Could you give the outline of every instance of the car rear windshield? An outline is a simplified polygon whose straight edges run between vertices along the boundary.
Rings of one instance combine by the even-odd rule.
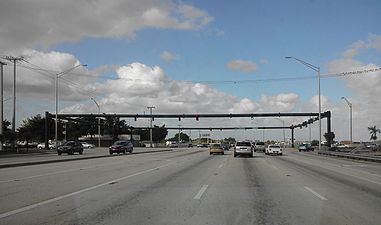
[[[219,144],[212,144],[211,147],[221,147],[221,145]]]
[[[240,146],[251,146],[251,143],[249,142],[237,142],[237,144],[235,145]]]
[[[265,143],[263,142],[257,142],[256,145],[265,145]]]
[[[76,143],[72,142],[67,142],[63,144],[66,146],[72,146]]]
[[[276,145],[271,145],[270,148],[280,148],[280,146]]]

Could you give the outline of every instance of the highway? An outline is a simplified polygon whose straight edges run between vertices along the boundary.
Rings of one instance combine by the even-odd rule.
[[[239,157],[234,159],[230,150],[223,155],[209,155],[207,148],[184,148],[171,151],[82,160],[0,169],[0,224],[143,224],[260,224],[334,224],[372,225],[381,223],[381,165],[376,163],[346,160],[321,156],[311,152],[299,152],[288,148],[282,156],[269,156],[256,152],[254,158]]]

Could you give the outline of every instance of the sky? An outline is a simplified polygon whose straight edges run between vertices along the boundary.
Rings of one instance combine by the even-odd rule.
[[[367,127],[376,125],[381,128],[381,70],[354,75],[332,76],[345,72],[362,71],[381,67],[381,2],[376,0],[352,1],[306,1],[300,0],[278,1],[265,1],[249,0],[225,1],[123,0],[100,1],[94,0],[69,1],[27,0],[5,0],[0,2],[0,57],[21,56],[25,59],[17,64],[17,89],[16,112],[17,126],[24,119],[37,114],[55,111],[54,90],[54,77],[59,73],[80,64],[87,64],[61,76],[59,80],[59,113],[93,113],[99,111],[91,98],[96,99],[103,113],[148,113],[147,106],[155,106],[154,113],[245,113],[268,112],[318,112],[317,72],[292,59],[285,59],[286,55],[295,57],[320,68],[322,77],[321,82],[322,111],[332,111],[332,128],[336,135],[336,140],[349,140],[349,107],[340,97],[345,96],[353,105],[353,141],[368,141],[370,136]],[[215,119],[195,121],[191,119],[179,121],[175,120],[154,120],[155,125],[194,127],[212,126],[280,126],[283,122],[277,119]],[[238,139],[266,139],[283,140],[283,131],[250,131],[225,131],[211,132],[212,138],[234,137]],[[4,68],[4,117],[10,121],[12,114],[12,92],[13,64],[2,57],[0,60],[9,63]],[[296,138],[301,141],[309,139],[309,128],[296,130]],[[287,126],[299,123],[309,118],[282,118]],[[149,120],[142,119],[137,121],[127,120],[128,124],[136,126],[148,126]],[[312,139],[318,139],[318,123],[311,125]],[[192,138],[198,137],[199,131],[193,131]],[[325,133],[325,120],[322,128]],[[286,139],[290,136],[287,130]]]

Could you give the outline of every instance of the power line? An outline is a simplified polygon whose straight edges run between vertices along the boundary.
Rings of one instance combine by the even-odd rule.
[[[94,91],[88,90],[86,90],[84,91],[82,86],[78,83],[68,80],[62,77],[60,79],[68,86],[75,88],[81,93],[90,96],[88,97],[93,97],[93,95],[97,95],[98,93]],[[34,71],[48,78],[53,80],[56,78],[52,77],[56,75],[50,70],[47,70],[40,67],[25,60],[22,60],[25,62],[34,66],[38,67],[39,68],[35,68],[27,66],[24,65],[23,68],[29,69]]]
[[[300,80],[317,79],[313,76],[294,76],[292,77],[280,77],[261,79],[255,79],[233,80],[181,80],[181,82],[188,83],[194,83],[215,84],[230,84],[251,83],[274,82],[292,81],[296,80]],[[351,71],[339,73],[335,73],[325,74],[321,75],[321,78],[330,78],[347,76],[364,74],[374,72],[381,70],[381,67],[375,68],[355,71]],[[126,80],[136,82],[149,82],[149,80],[138,79],[134,79],[121,77],[116,78],[112,76],[101,76],[97,78],[114,78],[110,80]],[[158,81],[167,82],[169,79],[160,79],[154,81]],[[76,73],[76,75],[83,76],[91,76],[86,74],[80,74]]]

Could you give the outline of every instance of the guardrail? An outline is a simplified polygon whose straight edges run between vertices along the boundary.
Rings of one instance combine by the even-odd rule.
[[[327,151],[319,151],[318,154],[332,156],[344,158],[359,160],[370,161],[374,162],[381,163],[381,157],[379,156],[374,156],[359,154],[346,153]]]

